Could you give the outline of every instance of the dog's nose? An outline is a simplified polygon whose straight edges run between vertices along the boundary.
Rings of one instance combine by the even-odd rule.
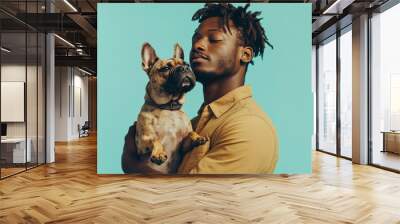
[[[194,88],[195,84],[195,77],[189,66],[179,66],[174,69],[171,72],[170,76],[169,76],[165,86],[166,86],[166,90],[170,92],[171,93],[185,93],[189,91]]]
[[[191,89],[192,83],[189,77],[188,78],[187,76],[183,78],[181,83],[181,87],[184,92],[185,92]]]

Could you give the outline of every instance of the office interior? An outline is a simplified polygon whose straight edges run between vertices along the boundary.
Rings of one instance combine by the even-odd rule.
[[[395,61],[398,56],[399,44],[395,43],[400,34],[395,27],[400,18],[400,5],[388,2],[375,8],[372,3],[368,3],[371,10],[357,18],[352,14],[342,17],[336,30],[325,30],[313,39],[313,56],[316,79],[315,87],[316,93],[316,149],[361,164],[367,164],[396,172],[400,171],[399,140],[399,108],[400,104],[399,85],[399,66]],[[344,9],[351,11],[351,7]]]
[[[97,121],[96,82],[97,78],[96,53],[97,3],[111,3],[122,2],[126,3],[151,2],[156,1],[44,0],[1,0],[0,5],[0,36],[1,54],[0,58],[1,106],[0,182],[6,183],[11,179],[22,175],[29,176],[32,169],[57,164],[57,155],[59,146],[83,140],[91,136],[95,139],[97,131]],[[372,172],[400,173],[400,64],[398,60],[400,56],[400,32],[398,28],[400,21],[400,3],[395,0],[310,0],[296,1],[290,3],[312,3],[312,71],[314,106],[314,133],[312,137],[313,149],[319,155],[328,155],[342,161],[350,161],[354,167],[361,165],[375,168]],[[338,163],[331,163],[333,170]],[[270,2],[288,2],[286,1],[266,1]],[[67,153],[74,153],[73,149]]]
[[[96,15],[92,8],[97,4],[93,3],[86,3],[78,9],[88,12],[89,16],[78,15],[72,5],[62,1],[6,1],[0,2],[1,76],[1,113],[0,178],[2,179],[38,166],[55,162],[55,143],[77,140],[89,131],[96,134],[96,29],[89,23],[96,23]],[[74,21],[81,21],[90,31],[86,31]],[[61,15],[65,12],[73,14]]]

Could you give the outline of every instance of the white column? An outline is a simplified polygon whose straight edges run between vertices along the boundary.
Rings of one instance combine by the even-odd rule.
[[[359,17],[354,19],[353,18],[352,31],[352,53],[353,51],[352,60],[352,72],[353,76],[352,83],[352,92],[353,96],[352,105],[352,159],[354,163],[361,164],[368,164],[368,60],[368,17],[365,13]]]
[[[46,54],[47,60],[47,75],[46,79],[47,89],[46,95],[47,99],[46,118],[46,128],[47,132],[46,141],[47,145],[46,152],[46,163],[51,163],[55,161],[54,135],[55,133],[55,69],[54,71],[55,65],[55,61],[54,46],[55,48],[54,39],[54,34],[47,34],[46,40],[47,40],[46,44],[47,50]]]
[[[46,163],[50,163],[55,162],[55,147],[54,143],[55,127],[55,47],[54,34],[50,33],[46,35],[46,63],[47,61],[46,70],[46,105],[47,103],[46,110]],[[54,12],[54,7],[51,1],[47,1],[46,7],[48,12]]]

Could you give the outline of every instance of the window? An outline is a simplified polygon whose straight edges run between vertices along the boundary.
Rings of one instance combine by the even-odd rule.
[[[400,76],[400,64],[398,60],[400,57],[400,34],[398,31],[398,26],[400,19],[400,4],[399,4],[379,14],[374,14],[371,20],[371,69],[372,67],[371,76],[371,119],[372,151],[371,158],[373,164],[397,170],[400,170]]]
[[[340,123],[340,154],[345,157],[352,158],[352,35],[351,26],[342,31],[340,38]]]
[[[319,45],[318,50],[318,57],[317,61],[318,65],[318,135],[318,149],[332,153],[336,153],[336,40],[336,36],[333,36],[324,43]]]

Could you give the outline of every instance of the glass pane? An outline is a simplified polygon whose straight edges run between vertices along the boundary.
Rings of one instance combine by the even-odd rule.
[[[30,157],[31,155],[30,162],[28,159],[27,167],[29,168],[33,167],[37,165],[37,100],[37,77],[38,69],[37,71],[38,55],[37,57],[38,52],[37,47],[38,43],[37,31],[29,29],[27,31],[27,95],[26,104],[27,102],[27,122],[27,140],[28,148],[31,152]],[[38,5],[36,1],[28,1],[25,12],[27,13],[27,19],[33,24],[37,23],[36,17],[32,17],[32,13],[33,14],[38,12]]]
[[[2,129],[1,150],[1,170],[2,178],[24,170],[25,170],[26,161],[30,159],[30,151],[26,149],[26,141],[25,102],[26,80],[26,36],[25,32],[17,33],[3,33],[1,35],[1,46],[3,50],[1,50],[2,57],[1,58],[1,116]]]
[[[333,40],[319,46],[318,51],[318,105],[319,109],[318,136],[318,146],[320,150],[322,150],[333,153],[336,153],[336,41],[334,37]]]
[[[351,30],[340,36],[340,66],[341,70],[340,85],[340,104],[341,136],[341,155],[351,158],[352,156],[352,34]]]
[[[45,71],[44,67],[45,63],[45,35],[36,31],[31,27],[16,19],[10,17],[4,13],[0,12],[1,51],[1,87],[2,93],[0,110],[2,115],[2,142],[0,146],[0,177],[4,177],[37,165],[37,163],[45,163]],[[0,1],[0,7],[11,13],[22,20],[26,18],[33,24],[36,22],[33,14],[45,12],[45,0],[35,1]]]
[[[372,88],[372,144],[372,163],[393,169],[400,170],[400,104],[400,64],[398,60],[400,57],[400,44],[398,41],[400,38],[400,34],[398,31],[398,21],[400,21],[400,5],[397,5],[392,8],[380,14],[376,14],[372,19]]]
[[[39,61],[38,66],[38,77],[37,82],[38,80],[38,163],[41,164],[45,163],[45,61],[46,57],[45,50],[45,34],[40,33],[38,37],[39,38],[38,53],[38,57]]]
[[[27,138],[28,148],[31,151],[27,166],[32,167],[37,165],[37,160],[38,155],[37,150],[37,135],[38,130],[37,120],[38,122],[37,115],[38,115],[37,110],[37,101],[38,95],[37,82],[38,66],[37,68],[38,58],[38,48],[37,50],[38,42],[38,37],[36,32],[27,33],[28,42],[27,69],[27,124]]]
[[[314,44],[312,47],[312,84],[313,102],[313,126],[312,145],[312,149],[315,150],[316,148],[316,138],[317,122],[316,105],[317,107],[316,100],[317,98],[316,93],[317,95],[316,86],[316,47]]]

